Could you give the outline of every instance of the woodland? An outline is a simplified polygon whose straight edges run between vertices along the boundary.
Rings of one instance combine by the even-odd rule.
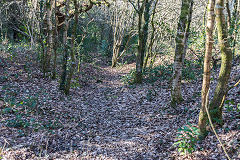
[[[0,160],[84,160],[92,159],[113,160],[117,159],[132,160],[240,160],[240,154],[240,14],[240,0],[235,0],[0,0]]]

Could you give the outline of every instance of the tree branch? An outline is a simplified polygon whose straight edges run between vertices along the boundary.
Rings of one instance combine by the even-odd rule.
[[[133,6],[137,13],[141,12],[139,10],[131,0],[128,0],[129,4],[130,2],[132,6]]]

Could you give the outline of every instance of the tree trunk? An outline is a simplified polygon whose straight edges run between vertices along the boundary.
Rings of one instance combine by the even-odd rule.
[[[135,83],[142,83],[142,73],[144,58],[146,50],[146,45],[148,37],[148,28],[150,17],[150,9],[152,1],[149,2],[149,0],[145,0],[144,3],[139,11],[138,16],[139,16],[138,29],[139,38],[138,41],[138,51],[136,57],[136,68]]]
[[[119,26],[119,18],[117,13],[113,13],[115,14],[113,18],[113,49],[112,64],[112,68],[115,67],[116,67],[118,54],[119,47],[117,46],[119,46],[118,41],[119,36],[123,35],[121,34],[119,34],[119,29],[120,31]]]
[[[55,19],[54,17],[55,23],[54,33],[53,35],[54,39],[53,37],[54,41],[53,50],[54,54],[53,67],[52,79],[56,79],[56,74],[57,60],[57,52],[58,42],[58,38],[57,23],[56,8],[56,0],[55,1],[54,3],[55,7],[54,5],[55,9],[55,17],[54,15]]]
[[[183,62],[182,62],[184,65],[184,61],[187,50],[188,44],[187,44],[190,33],[190,27],[192,19],[193,6],[194,2],[193,0],[192,0],[190,5],[188,17],[187,23],[185,31],[184,40],[184,49]]]
[[[226,0],[226,4],[227,14],[227,26],[229,30],[231,26],[231,13],[229,5],[229,0]]]
[[[201,135],[204,136],[206,132],[206,127],[207,117],[206,108],[207,94],[209,90],[210,84],[210,68],[212,56],[213,43],[214,41],[213,37],[213,33],[215,21],[215,15],[214,10],[215,4],[215,0],[209,0],[207,10],[207,16],[206,35],[206,42],[204,62],[204,72],[203,76],[202,93],[202,97],[201,108],[199,116],[199,121],[198,123]]]
[[[156,11],[156,7],[157,7],[158,0],[156,0],[156,1],[154,5],[152,16],[151,20],[152,32],[149,45],[148,50],[145,57],[143,67],[143,69],[145,69],[147,65],[149,57],[152,56],[152,49],[155,39],[155,35],[156,27],[155,29],[154,19]]]
[[[68,27],[68,21],[69,17],[68,19],[69,12],[68,14],[69,10],[69,0],[65,0],[65,13],[66,13],[65,17],[65,21],[63,35],[63,39],[64,51],[63,64],[62,73],[61,77],[60,90],[65,90],[66,84],[67,71],[67,66],[68,54],[69,56],[68,51],[67,37]]]
[[[40,55],[40,61],[42,70],[44,70],[44,66],[45,54],[45,46],[44,42],[45,40],[43,30],[44,26],[43,28],[44,25],[43,20],[44,14],[43,7],[44,9],[44,4],[41,0],[39,6],[40,15],[39,30],[38,40],[41,45],[42,51],[42,53]],[[45,74],[44,71],[43,74]]]
[[[228,81],[230,77],[231,70],[232,64],[232,51],[231,51],[228,39],[228,33],[227,26],[225,22],[225,17],[223,12],[224,6],[224,0],[217,0],[216,3],[216,20],[218,32],[218,37],[219,45],[221,53],[221,66],[218,81],[218,83],[215,90],[213,99],[210,104],[210,112],[213,122],[219,122],[219,124],[222,124],[222,105],[221,107],[222,100],[225,94],[227,94],[228,88]]]
[[[174,65],[173,76],[171,94],[171,103],[174,107],[177,103],[179,103],[183,100],[181,92],[181,88],[182,70],[184,57],[185,45],[184,43],[185,39],[186,28],[189,14],[191,0],[182,0],[182,4],[180,16],[178,24],[177,33],[175,40],[176,42],[176,46],[174,60]]]
[[[71,66],[67,80],[66,84],[65,93],[66,94],[68,95],[70,90],[71,82],[74,72],[74,71],[76,67],[75,51],[76,52],[75,46],[75,42],[77,35],[78,19],[79,14],[78,13],[78,4],[77,0],[74,0],[75,11],[74,16],[74,20],[75,20],[73,29],[72,38],[72,47],[70,55],[71,55]]]
[[[141,27],[142,29],[142,17],[143,13],[139,13],[138,16],[139,21],[138,24],[138,48],[136,58],[136,69],[135,82],[138,83],[142,83],[142,68],[141,64],[142,50],[141,52],[142,48],[142,43],[141,43],[143,40],[143,35]]]
[[[230,45],[232,49],[233,59],[234,61],[236,45],[237,37],[238,33],[239,25],[237,25],[237,24],[239,20],[239,0],[235,0],[234,3],[234,8],[232,17],[231,22],[231,23],[229,34],[230,38],[231,36],[230,41]]]
[[[113,49],[112,64],[112,68],[117,66],[116,65],[118,60],[120,47],[121,46],[124,35],[124,30],[125,30],[124,26],[120,25],[125,21],[122,20],[126,17],[123,18],[122,16],[124,15],[119,15],[119,10],[116,8],[115,12],[114,10],[113,25],[113,38],[114,36],[113,43]]]
[[[50,62],[53,48],[53,39],[52,22],[52,6],[51,8],[52,4],[52,0],[48,0],[46,3],[47,17],[46,15],[47,25],[47,35],[48,33],[47,40],[47,49],[44,61],[44,66],[43,70],[44,74],[49,71],[50,66]]]
[[[143,46],[142,50],[142,54],[140,55],[144,56],[142,58],[142,65],[143,67],[143,62],[147,46],[146,48],[146,46],[148,38],[148,34],[150,17],[151,16],[150,13],[150,9],[152,2],[152,0],[148,1],[150,0],[146,0],[144,15],[144,19],[143,32],[143,40],[142,44],[143,42],[142,48]]]
[[[126,37],[126,33],[129,33],[131,29],[130,30],[131,20],[132,22],[131,17],[133,14],[135,12],[128,9],[128,3],[123,3],[123,8],[120,8],[118,5],[117,0],[113,7],[115,8],[113,12],[112,24],[113,34],[113,45],[112,49],[113,49],[112,63],[112,67],[116,67],[116,65],[119,59],[120,59],[123,52],[120,53],[121,48],[122,50],[122,45],[124,45],[123,51],[126,47],[123,42],[124,38]]]

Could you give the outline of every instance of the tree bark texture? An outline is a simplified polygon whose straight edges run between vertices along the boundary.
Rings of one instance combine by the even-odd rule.
[[[142,75],[144,58],[146,50],[146,45],[148,37],[148,29],[150,17],[150,9],[152,1],[146,0],[144,2],[144,3],[139,11],[138,16],[139,16],[138,29],[139,38],[138,41],[138,51],[136,57],[136,68],[135,83],[142,83]]]
[[[184,55],[185,45],[184,43],[185,39],[186,28],[188,20],[190,5],[192,0],[182,0],[182,4],[180,16],[177,29],[177,34],[175,39],[176,45],[175,51],[174,62],[173,76],[171,94],[171,104],[174,105],[181,102],[183,100],[181,92],[181,87],[182,71]]]
[[[57,55],[58,41],[58,37],[57,22],[56,9],[56,5],[57,1],[55,0],[54,3],[54,14],[55,12],[54,17],[55,22],[54,20],[55,25],[54,26],[53,37],[54,41],[53,50],[54,55],[53,64],[53,68],[52,79],[56,79],[56,75],[57,59]]]
[[[226,0],[226,4],[227,16],[227,26],[229,30],[231,26],[231,20],[232,22],[231,18],[231,14],[230,7],[229,0]]]
[[[233,58],[234,60],[236,47],[237,38],[239,27],[239,25],[237,24],[239,20],[239,0],[235,0],[234,2],[233,9],[234,9],[232,15],[231,23],[229,32],[230,40],[230,45],[232,49]]]
[[[79,8],[77,0],[74,0],[75,11],[74,16],[74,24],[72,36],[72,46],[70,55],[71,57],[71,65],[68,77],[67,78],[66,86],[65,90],[65,94],[67,94],[68,96],[70,89],[71,85],[71,81],[76,67],[76,63],[75,52],[76,52],[75,43],[77,35],[78,19],[79,15],[78,12],[78,8]]]
[[[69,53],[68,52],[67,34],[68,30],[69,8],[69,0],[65,0],[65,15],[66,13],[65,18],[64,28],[63,35],[63,41],[64,49],[63,64],[62,73],[61,77],[60,90],[65,90],[66,85],[67,69],[67,61]]]
[[[52,0],[48,0],[46,3],[46,9],[47,13],[46,17],[47,25],[47,49],[44,61],[44,67],[43,69],[44,73],[48,72],[50,67],[51,58],[53,49],[53,32],[52,27],[53,29],[52,24]]]
[[[213,99],[210,104],[210,113],[213,120],[213,122],[220,122],[221,125],[222,123],[222,105],[221,107],[222,100],[224,96],[228,90],[228,79],[229,81],[232,65],[232,52],[229,44],[228,37],[228,31],[227,26],[225,22],[225,17],[223,12],[224,8],[224,0],[217,0],[216,3],[216,21],[218,33],[218,40],[221,53],[221,66],[217,85],[215,90]]]
[[[206,131],[207,115],[205,106],[208,97],[207,96],[208,90],[209,92],[210,82],[210,73],[211,67],[210,69],[212,56],[213,42],[214,42],[213,35],[215,20],[215,15],[214,10],[215,4],[215,0],[209,0],[207,10],[207,14],[206,33],[206,38],[204,64],[203,85],[202,83],[202,95],[201,108],[199,116],[199,121],[198,123],[201,135],[205,136]]]
[[[113,21],[113,33],[114,37],[113,50],[112,63],[112,67],[116,67],[117,62],[118,60],[120,47],[122,43],[124,35],[125,30],[124,26],[121,26],[121,23],[123,23],[123,19],[122,15],[119,14],[119,10],[117,8],[114,14]],[[123,12],[122,14],[124,14]]]
[[[187,50],[188,44],[188,40],[190,33],[190,28],[192,19],[193,7],[194,1],[192,0],[190,4],[190,6],[188,16],[186,27],[185,31],[184,40],[184,49],[183,62],[182,62],[184,65],[184,61]]]

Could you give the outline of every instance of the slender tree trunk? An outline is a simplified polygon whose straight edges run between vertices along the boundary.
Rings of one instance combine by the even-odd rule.
[[[232,52],[229,44],[228,37],[228,30],[225,21],[225,17],[223,12],[224,6],[224,0],[216,0],[216,20],[218,32],[218,37],[219,45],[221,53],[221,66],[218,81],[218,83],[215,90],[213,99],[210,104],[210,113],[213,120],[213,122],[220,122],[221,125],[222,123],[222,105],[221,107],[222,100],[224,96],[228,90],[228,81],[230,77],[231,70],[232,64]]]
[[[68,30],[69,8],[69,0],[65,0],[65,21],[63,35],[63,39],[64,51],[63,64],[62,73],[61,77],[60,90],[65,90],[66,85],[67,69],[67,62],[69,53],[68,52],[67,34]]]
[[[114,37],[113,32],[113,28],[111,25],[108,31],[109,31],[109,33],[107,37],[109,46],[108,44],[108,50],[111,50],[113,47],[114,43],[113,39]]]
[[[233,55],[233,59],[234,61],[235,54],[237,37],[239,26],[238,24],[237,26],[237,24],[239,20],[239,0],[235,0],[234,3],[234,9],[232,17],[234,17],[230,20],[232,20],[231,23],[231,25],[229,33],[231,33],[228,35],[232,38],[230,38],[230,43],[232,50]]]
[[[142,20],[144,8],[145,4],[144,6],[144,3],[139,11],[138,16],[138,47],[136,57],[136,72],[135,79],[135,83],[142,83],[142,57],[145,56],[140,54],[144,53],[142,51],[143,46],[142,48],[143,42],[142,44],[143,38],[142,26],[143,20]]]
[[[227,26],[229,30],[231,26],[231,13],[229,5],[229,0],[226,0],[226,4],[227,14]]]
[[[52,24],[52,0],[48,0],[46,3],[47,17],[46,15],[47,25],[47,35],[48,33],[47,40],[47,49],[44,61],[44,71],[43,69],[44,73],[45,73],[49,71],[51,58],[53,47],[53,32],[52,27],[53,29]]]
[[[45,56],[45,45],[44,43],[45,39],[43,31],[44,25],[43,21],[44,17],[43,19],[44,15],[44,10],[43,12],[44,5],[43,0],[41,0],[39,5],[41,6],[39,6],[40,10],[39,8],[40,12],[40,16],[39,31],[39,41],[41,45],[42,51],[41,55],[40,56],[40,61],[44,76],[45,76],[44,70]]]
[[[124,35],[125,28],[123,27],[125,26],[121,26],[121,23],[125,22],[123,21],[123,17],[121,17],[125,15],[119,15],[119,11],[117,8],[114,12],[113,23],[113,33],[114,31],[113,36],[114,36],[113,43],[113,50],[112,63],[112,67],[116,67],[116,66],[118,59],[119,55],[120,47],[121,46]]]
[[[116,67],[117,61],[118,63],[119,55],[120,48],[123,38],[122,36],[120,39],[116,40],[113,46],[113,51],[112,64],[112,68],[115,67]]]
[[[156,0],[156,1],[154,5],[152,16],[151,20],[152,32],[149,45],[148,50],[146,54],[144,62],[143,69],[145,69],[147,65],[149,57],[152,56],[152,49],[155,39],[155,33],[156,29],[154,23],[154,19],[156,11],[156,7],[157,7],[158,0]]]
[[[185,33],[184,38],[184,49],[183,62],[182,62],[184,65],[184,61],[188,46],[188,40],[190,33],[190,27],[192,19],[193,6],[194,2],[193,0],[192,0],[190,5],[188,17],[187,22]]]
[[[57,24],[59,23],[57,23],[56,8],[56,0],[55,1],[54,3],[55,7],[54,5],[55,13],[55,17],[54,15],[55,19],[54,17],[55,23],[54,32],[53,36],[54,42],[53,49],[54,57],[53,64],[53,68],[52,79],[56,79],[56,75],[57,59],[57,55],[58,39],[58,35],[57,26],[58,28]]]
[[[215,21],[215,15],[214,10],[215,4],[215,0],[209,0],[207,10],[207,15],[206,34],[206,44],[205,48],[204,67],[203,81],[202,88],[202,97],[201,108],[199,116],[199,121],[198,123],[201,135],[204,136],[206,132],[206,127],[207,117],[206,108],[207,94],[209,90],[210,84],[210,68],[212,56],[213,43],[214,41],[213,37],[213,33]]]
[[[79,8],[77,0],[74,0],[75,11],[74,16],[74,20],[75,20],[73,29],[72,38],[72,47],[70,55],[71,55],[71,66],[67,80],[66,85],[65,92],[68,96],[70,88],[71,84],[71,81],[76,67],[76,63],[75,52],[76,51],[75,46],[75,42],[77,35],[78,19],[79,14],[78,13],[78,8]]]
[[[113,26],[114,24],[113,29],[113,49],[112,64],[112,68],[115,67],[116,67],[117,61],[116,59],[118,55],[116,54],[118,54],[117,50],[118,46],[117,37],[118,39],[117,35],[118,37],[118,24],[119,26],[118,19],[118,13],[117,15],[114,11],[115,16],[114,14],[113,21]]]
[[[135,36],[134,32],[133,34],[131,33],[129,33],[128,38],[126,44],[125,44],[122,52],[120,52],[120,53],[117,60],[119,60],[127,51],[129,47],[129,44],[131,40],[131,38]]]
[[[173,76],[171,94],[171,103],[174,107],[177,103],[179,103],[183,100],[181,92],[181,87],[182,71],[184,55],[185,45],[184,43],[186,28],[189,12],[191,0],[182,0],[182,4],[180,16],[178,24],[177,33],[175,40],[176,42],[176,46],[174,60],[174,65]]]
[[[149,27],[150,15],[151,17],[150,12],[150,10],[152,2],[152,0],[146,0],[145,6],[144,17],[143,32],[143,39],[142,44],[143,42],[142,48],[143,46],[142,51],[142,55],[141,53],[142,57],[143,55],[141,64],[143,67],[143,62],[146,51],[147,45],[148,36],[149,32]]]

